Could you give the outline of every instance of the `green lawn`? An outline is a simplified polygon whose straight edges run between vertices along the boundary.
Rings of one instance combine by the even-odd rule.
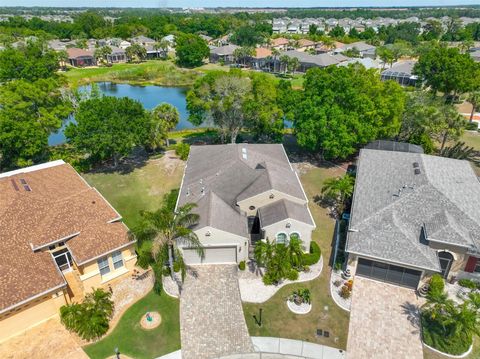
[[[86,173],[82,175],[90,185],[97,188],[102,194],[123,217],[125,222],[130,228],[135,228],[140,219],[139,210],[153,210],[159,208],[161,204],[163,195],[172,189],[180,187],[181,180],[183,173],[184,164],[178,160],[171,159],[168,154],[167,156],[149,160],[140,164],[131,171],[123,172],[98,172]]]
[[[480,151],[480,132],[476,132],[466,131],[463,135],[460,141],[464,141],[466,145],[470,146],[477,150],[478,151]],[[480,176],[480,166],[476,165],[473,166],[476,170],[477,175]]]
[[[94,344],[88,345],[83,348],[90,358],[99,359],[110,357],[114,354],[114,348],[118,347],[120,352],[136,359],[151,359],[180,349],[179,301],[163,293],[159,296],[152,291],[136,303],[126,311],[111,334]],[[140,325],[140,321],[143,315],[149,311],[159,311],[162,321],[159,327],[151,330],[144,330]]]
[[[165,86],[187,87],[192,85],[197,78],[202,74],[202,70],[178,68],[173,62],[167,60],[163,61],[157,60],[153,60],[144,62],[131,64],[127,63],[115,64],[111,67],[79,68],[70,68],[65,74],[71,87],[74,87],[93,82],[110,81],[115,82],[145,85],[150,84]]]
[[[320,193],[323,182],[329,177],[342,175],[342,171],[335,167],[329,168],[323,167],[309,170],[305,175],[301,176],[302,183],[310,201],[310,208],[314,217],[317,227],[312,237],[320,246],[325,264],[322,273],[319,278],[309,282],[289,285],[282,288],[267,302],[260,304],[250,304],[244,303],[243,308],[249,331],[251,336],[271,336],[310,341],[334,347],[345,349],[347,341],[349,317],[348,313],[338,307],[333,301],[330,295],[329,284],[329,271],[328,262],[330,257],[334,226],[334,221],[328,216],[327,211],[313,202],[313,197]],[[289,311],[286,305],[286,299],[296,288],[310,288],[313,307],[311,312],[306,315],[296,315]],[[252,316],[259,313],[259,308],[263,308],[263,324],[260,329],[256,324]],[[330,338],[316,338],[316,328],[330,331]]]

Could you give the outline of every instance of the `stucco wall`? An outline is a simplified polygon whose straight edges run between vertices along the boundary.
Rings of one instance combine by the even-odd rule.
[[[248,244],[249,242],[247,238],[243,237],[208,226],[195,231],[200,241],[204,247],[212,246],[233,245],[237,246],[237,262],[248,260]],[[183,247],[184,244],[178,243],[179,247]],[[209,236],[205,235],[209,232]]]
[[[310,246],[312,231],[314,227],[304,223],[291,219],[287,219],[268,226],[262,228],[265,232],[265,238],[267,238],[271,241],[275,240],[277,234],[281,232],[286,233],[288,236],[293,233],[298,233],[302,242],[305,251],[309,250]],[[290,224],[290,227],[287,225]]]
[[[241,211],[245,212],[249,216],[256,216],[258,208],[262,207],[275,202],[279,200],[284,199],[289,200],[295,203],[304,204],[306,203],[306,201],[286,194],[275,190],[271,190],[258,195],[239,202],[237,203]],[[251,210],[250,211],[249,207],[254,205],[255,209]],[[273,194],[273,198],[269,197]]]
[[[103,277],[100,274],[99,268],[96,260],[85,264],[79,267],[80,273],[81,273],[80,278],[82,281],[85,292],[91,292],[93,288],[101,287],[111,281],[130,272],[136,263],[135,246],[134,244],[121,250],[124,263],[124,266],[114,270],[112,258],[112,254],[107,255],[110,268],[110,272]]]
[[[40,298],[34,300],[10,312],[0,316],[0,342],[7,340],[9,338],[19,334],[24,331],[49,319],[50,318],[59,314],[59,308],[66,303],[65,295],[62,289],[60,291],[46,295]]]

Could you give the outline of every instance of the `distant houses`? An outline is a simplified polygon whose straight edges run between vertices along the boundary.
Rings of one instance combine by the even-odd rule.
[[[417,61],[411,60],[407,61],[403,61],[395,63],[390,69],[384,70],[381,74],[381,79],[384,81],[389,80],[393,80],[397,82],[403,86],[417,86],[418,76],[413,74],[413,69],[416,62]]]

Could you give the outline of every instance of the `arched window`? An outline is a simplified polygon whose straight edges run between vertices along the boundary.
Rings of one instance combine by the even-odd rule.
[[[286,233],[282,232],[281,232],[276,235],[276,243],[279,244],[287,244],[287,238],[288,238]]]
[[[300,240],[301,238],[300,233],[296,232],[291,232],[290,235],[290,240],[295,239],[296,239]]]

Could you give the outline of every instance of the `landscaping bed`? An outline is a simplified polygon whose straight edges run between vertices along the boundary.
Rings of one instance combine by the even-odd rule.
[[[435,325],[436,324],[431,322],[424,316],[422,316],[422,331],[424,343],[433,348],[442,352],[453,355],[460,355],[467,352],[472,344],[472,338],[464,333],[462,332],[455,336],[447,337],[443,334],[443,329]]]
[[[101,340],[93,344],[88,345],[83,348],[88,355],[92,358],[104,359],[114,354],[114,348],[118,348],[121,353],[137,359],[151,359],[180,349],[179,301],[164,294],[158,295],[152,291],[129,308],[123,315],[114,330],[107,336]],[[161,314],[161,324],[156,328],[149,330],[141,328],[140,322],[145,313],[156,311]]]
[[[346,347],[348,332],[349,314],[335,304],[330,294],[330,276],[328,272],[331,268],[325,267],[322,274],[314,280],[297,284],[289,284],[282,288],[269,300],[261,304],[247,303],[243,304],[244,313],[249,331],[251,336],[268,336],[304,340],[343,349]],[[316,204],[312,199],[320,193],[325,179],[342,175],[345,171],[338,167],[310,165],[305,167],[301,180],[310,202],[310,208],[317,226],[312,235],[313,240],[320,246],[322,256],[326,261],[330,258],[332,241],[334,232],[335,222],[329,215],[328,210]],[[295,289],[309,289],[313,305],[310,313],[300,316],[290,311],[285,302]],[[317,328],[329,332],[329,337],[317,336]],[[259,310],[262,309],[262,327],[257,324],[255,318],[259,318]]]

